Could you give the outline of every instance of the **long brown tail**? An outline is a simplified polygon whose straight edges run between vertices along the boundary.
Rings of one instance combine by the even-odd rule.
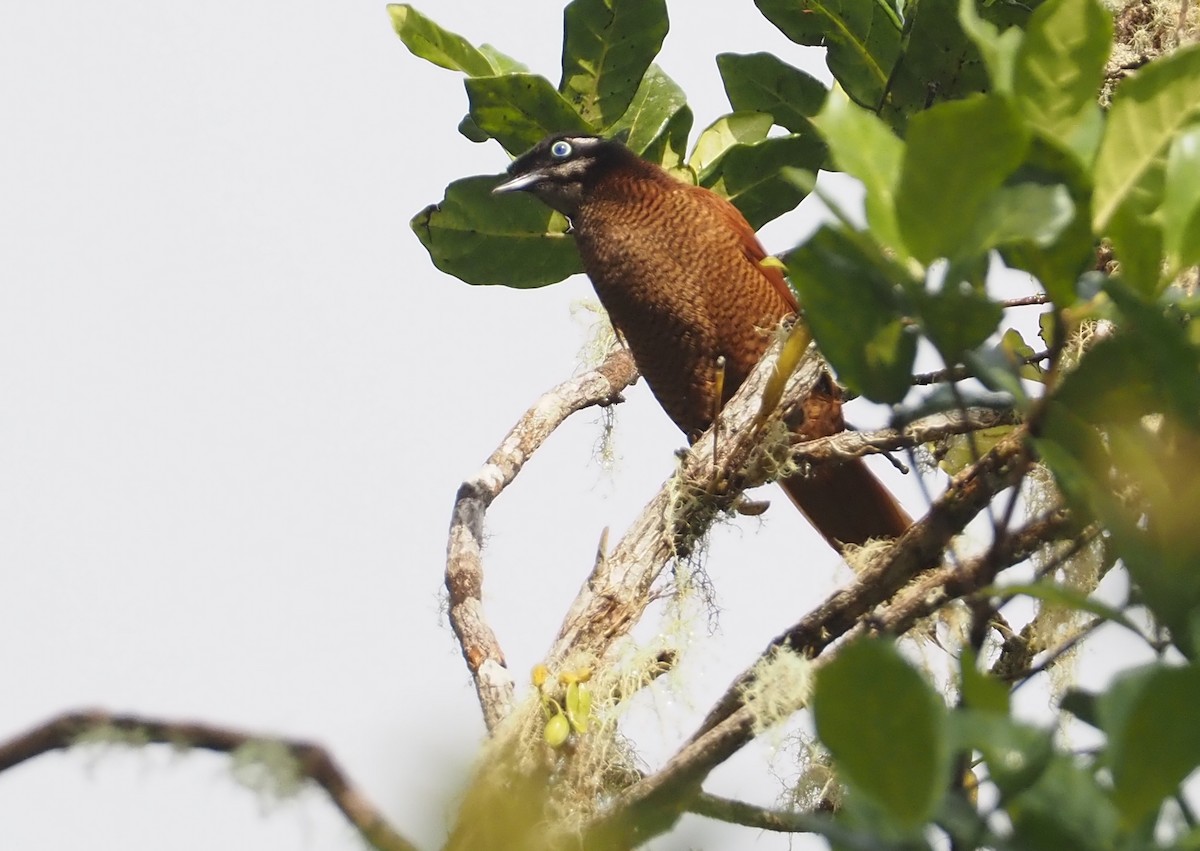
[[[898,537],[912,524],[912,520],[891,494],[860,459],[838,464],[818,464],[809,476],[795,475],[779,482],[792,501],[835,550],[841,551],[846,544],[862,545],[870,538]]]

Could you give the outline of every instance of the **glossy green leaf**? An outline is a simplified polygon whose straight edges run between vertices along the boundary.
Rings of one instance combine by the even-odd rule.
[[[503,70],[494,66],[487,56],[461,36],[442,28],[408,4],[391,4],[386,6],[395,30],[404,45],[415,55],[443,68],[462,72],[472,76],[488,76]]]
[[[564,12],[564,38],[561,92],[585,121],[597,128],[606,128],[624,114],[632,101],[648,68],[658,53],[668,29],[668,21],[665,0],[571,0]]]
[[[739,112],[720,117],[700,133],[688,162],[689,167],[702,179],[708,170],[712,169],[729,148],[737,144],[751,144],[765,139],[772,125],[771,116],[756,112]]]
[[[1072,758],[1057,754],[1050,761],[1034,785],[1019,794],[1007,807],[1015,834],[1021,838],[1020,848],[1030,851],[1097,851],[1116,847],[1118,813],[1092,775],[1075,764]]]
[[[1194,124],[1179,134],[1170,147],[1166,165],[1164,201],[1162,207],[1164,243],[1169,268],[1174,271],[1200,262],[1200,124]]]
[[[511,154],[518,155],[548,135],[559,132],[591,133],[595,131],[554,88],[545,78],[535,74],[518,73],[505,75],[467,78],[465,84],[470,104],[470,117],[479,129],[498,141]]]
[[[960,0],[958,11],[960,25],[965,33],[975,44],[988,70],[988,74],[995,92],[1006,94],[1012,93],[1016,56],[1024,37],[1024,29],[1014,26],[1002,29],[992,22],[983,18],[976,9],[976,0]]]
[[[930,817],[949,780],[949,747],[944,703],[917,671],[906,663],[892,644],[874,639],[848,644],[818,675],[812,704],[818,735],[833,756],[841,776],[871,798],[902,826],[917,826]]]
[[[520,194],[492,195],[491,190],[500,180],[495,176],[481,176],[463,179],[450,184],[441,203],[427,208],[414,217],[410,225],[439,269],[470,284],[500,284],[513,287],[534,287],[556,282],[582,270],[572,238],[566,232],[567,221],[530,196]]]
[[[686,148],[687,135],[691,128],[692,119],[683,90],[656,65],[651,64],[626,112],[609,129],[609,134],[626,133],[625,142],[631,149],[669,169],[678,165]]]
[[[806,134],[812,132],[811,119],[820,109],[828,91],[823,84],[807,73],[784,62],[772,54],[763,52],[751,54],[722,53],[717,55],[716,60],[726,93],[734,112],[754,111],[772,114],[775,124],[795,133]]]
[[[1024,116],[1036,129],[1082,155],[1082,159],[1090,162],[1092,139],[1088,133],[1097,126],[1100,115],[1097,97],[1112,41],[1113,26],[1110,13],[1095,0],[1048,0],[1033,12],[1028,22],[1025,37],[1017,54],[1014,72],[1014,91]]]
[[[850,97],[861,105],[875,110],[882,102],[892,71],[900,52],[900,22],[894,11],[883,4],[866,0],[820,0],[816,2],[798,3],[793,0],[755,0],[756,5],[765,17],[797,44],[826,47],[828,68]]]
[[[882,118],[898,130],[905,128],[911,116],[939,102],[956,100],[990,89],[987,72],[976,46],[967,36],[958,22],[958,0],[921,0],[908,6],[901,51],[889,81],[886,99],[879,113]]]
[[[806,136],[794,135],[770,138],[751,144],[737,144],[727,149],[714,165],[702,174],[700,183],[731,200],[755,229],[796,207],[810,191],[815,180],[815,172],[825,157],[826,150],[823,142],[814,133]]]
[[[1135,198],[1136,190],[1149,182],[1160,191],[1167,153],[1175,136],[1200,115],[1200,87],[1195,83],[1200,77],[1200,45],[1189,45],[1157,59],[1123,81],[1116,90],[1095,164],[1095,191],[1093,205],[1093,225],[1097,232],[1104,234],[1120,209],[1133,202],[1138,209],[1145,209],[1148,204]],[[1158,205],[1151,202],[1150,211]]]
[[[1121,812],[1126,825],[1136,824],[1155,811],[1161,803],[1200,763],[1200,724],[1196,724],[1196,709],[1200,704],[1200,671],[1195,666],[1173,667],[1155,665],[1149,668],[1121,675],[1098,701],[1099,718],[1108,738],[1108,760],[1113,776],[1113,799]]]
[[[1028,133],[1019,115],[1007,100],[998,96],[976,96],[960,101],[943,103],[915,116],[910,124],[897,197],[897,213],[902,237],[916,259],[928,263],[940,257],[957,258],[963,251],[989,198],[1021,162],[1028,147]]]
[[[1047,185],[1032,183],[1020,183],[996,189],[982,204],[973,230],[965,242],[969,253],[982,254],[993,248],[1024,242],[1043,248],[1052,245],[1075,217],[1075,207],[1067,188],[1061,184]]]
[[[799,293],[804,314],[822,352],[843,382],[857,392],[879,402],[896,403],[907,394],[917,342],[916,329],[906,320],[904,289],[895,285],[885,270],[894,271],[881,256],[871,256],[853,236],[827,225],[785,258],[792,281]]]
[[[900,236],[895,209],[895,193],[904,152],[904,144],[883,121],[871,112],[851,102],[839,87],[834,88],[814,122],[828,143],[832,160],[836,167],[861,181],[865,190],[867,220],[874,238],[881,244],[906,257],[907,251]]]

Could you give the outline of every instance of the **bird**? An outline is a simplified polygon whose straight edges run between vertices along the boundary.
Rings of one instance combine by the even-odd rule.
[[[800,307],[780,268],[770,262],[751,225],[731,202],[707,188],[685,182],[637,154],[619,140],[580,134],[553,134],[513,160],[493,193],[527,192],[567,217],[581,261],[598,297],[662,408],[692,442],[708,429],[722,405],[730,399],[769,347],[774,329]],[[788,496],[834,550],[901,535],[913,521],[860,458],[839,463],[819,463],[779,481]],[[837,384],[826,374],[802,405],[802,423],[790,424],[798,438],[809,439],[839,433],[846,428]]]

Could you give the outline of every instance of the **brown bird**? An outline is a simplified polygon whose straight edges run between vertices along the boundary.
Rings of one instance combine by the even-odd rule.
[[[642,374],[665,411],[692,441],[710,426],[717,411],[733,395],[768,348],[771,333],[784,318],[797,312],[797,301],[779,269],[761,264],[767,255],[748,222],[730,202],[707,189],[682,182],[614,140],[567,134],[550,136],[510,164],[507,179],[494,192],[528,191],[568,218],[585,269],[613,323],[625,339]],[[871,538],[899,536],[913,521],[860,460],[836,464],[815,465],[810,475],[794,475],[780,482],[792,500],[833,547],[862,543]],[[804,420],[795,431],[807,439],[844,431],[840,397],[832,380],[826,380],[803,405]],[[723,394],[718,405],[718,358],[724,356]]]

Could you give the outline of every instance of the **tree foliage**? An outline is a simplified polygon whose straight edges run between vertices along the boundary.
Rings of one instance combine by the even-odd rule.
[[[1072,531],[1067,541],[1033,538],[1041,559],[1037,582],[1005,587],[1000,571],[1024,528],[1012,527],[1013,499],[996,526],[983,588],[940,583],[945,599],[966,598],[973,620],[948,700],[884,638],[861,638],[822,656],[810,703],[819,736],[848,792],[834,815],[804,812],[787,824],[823,834],[838,848],[927,848],[933,825],[958,848],[1200,848],[1200,834],[1180,785],[1199,763],[1200,541],[1193,514],[1200,501],[1200,328],[1194,266],[1200,259],[1200,44],[1167,51],[1130,73],[1112,66],[1113,16],[1095,0],[1047,0],[1031,3],[913,0],[907,3],[756,0],[760,12],[796,44],[824,46],[836,86],[828,92],[810,76],[768,52],[715,57],[732,110],[694,135],[685,94],[654,61],[668,28],[665,0],[574,0],[566,7],[562,71],[557,85],[489,46],[475,47],[407,5],[389,6],[398,35],[415,55],[465,75],[468,110],[458,130],[472,142],[493,139],[515,156],[550,132],[624,133],[630,147],[681,176],[728,196],[756,227],[794,208],[812,190],[817,169],[841,170],[865,188],[865,221],[828,199],[838,217],[783,257],[813,337],[841,382],[854,392],[894,407],[895,424],[977,403],[1008,407],[1017,424],[975,439],[959,476],[978,466],[988,444],[1012,438],[1020,447],[1021,477],[1048,469]],[[471,284],[548,285],[580,271],[563,219],[522,194],[489,195],[497,176],[458,179],[411,223],[438,268]],[[1120,673],[1104,693],[1069,692],[1056,710],[1098,730],[1101,745],[1080,754],[1050,730],[1014,718],[1008,691],[1052,663],[1066,647],[1038,647],[1027,634],[989,641],[1001,607],[1016,596],[1118,625],[1153,649],[1159,661]],[[593,802],[608,829],[584,834],[584,845],[638,841],[665,829],[700,796],[701,775],[682,783],[665,809],[621,822],[622,790],[636,778],[614,776]],[[1041,354],[1019,336],[988,282],[1000,267],[1026,273],[1046,295]],[[1104,568],[1128,570],[1131,592],[1119,607],[1104,606],[1064,580],[1063,563],[1085,546],[1095,548]],[[940,388],[918,391],[913,362],[924,340],[947,366]],[[570,724],[557,723],[554,746],[590,736],[575,684]],[[979,378],[988,394],[956,383],[964,374]],[[936,572],[946,554],[941,550],[920,569]]]

